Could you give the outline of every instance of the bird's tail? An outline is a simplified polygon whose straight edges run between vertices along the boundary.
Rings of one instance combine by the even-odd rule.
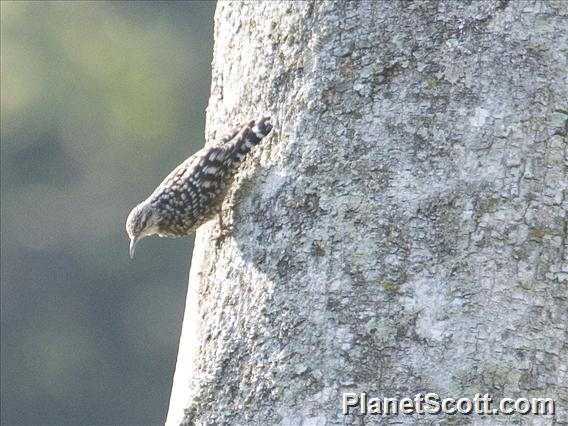
[[[270,122],[270,117],[262,117],[257,120],[252,120],[248,123],[242,126],[238,133],[231,138],[226,143],[231,157],[235,158],[239,161],[241,161],[251,149],[261,141],[265,136],[269,134],[272,129],[272,126]]]

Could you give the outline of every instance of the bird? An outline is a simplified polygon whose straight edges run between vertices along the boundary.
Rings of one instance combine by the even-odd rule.
[[[130,258],[134,257],[135,248],[140,240],[151,235],[157,235],[161,237],[181,237],[192,234],[197,228],[217,215],[221,218],[221,207],[235,176],[247,155],[272,129],[269,116],[262,116],[235,128],[217,142],[205,147],[185,160],[167,176],[149,197],[132,209],[126,221],[126,230],[130,240]]]

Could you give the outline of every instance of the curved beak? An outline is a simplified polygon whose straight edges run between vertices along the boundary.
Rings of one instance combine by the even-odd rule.
[[[130,241],[130,248],[129,250],[131,260],[134,256],[135,249],[136,245],[139,240],[139,237],[132,237]]]

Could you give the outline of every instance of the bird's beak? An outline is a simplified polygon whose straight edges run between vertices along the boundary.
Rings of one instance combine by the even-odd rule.
[[[139,240],[139,237],[135,237],[132,237],[130,241],[130,248],[129,252],[130,254],[130,258],[133,258],[134,256],[135,249],[136,245]]]

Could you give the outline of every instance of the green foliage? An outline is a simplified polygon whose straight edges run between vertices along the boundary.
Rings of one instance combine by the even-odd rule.
[[[211,55],[214,2],[48,2],[1,1],[1,41],[2,349],[2,424],[158,424],[164,420],[175,361],[187,280],[187,262],[192,239],[173,241],[154,239],[143,242],[134,261],[129,260],[124,223],[131,208],[148,195],[169,170],[203,145],[203,127],[210,82]]]

